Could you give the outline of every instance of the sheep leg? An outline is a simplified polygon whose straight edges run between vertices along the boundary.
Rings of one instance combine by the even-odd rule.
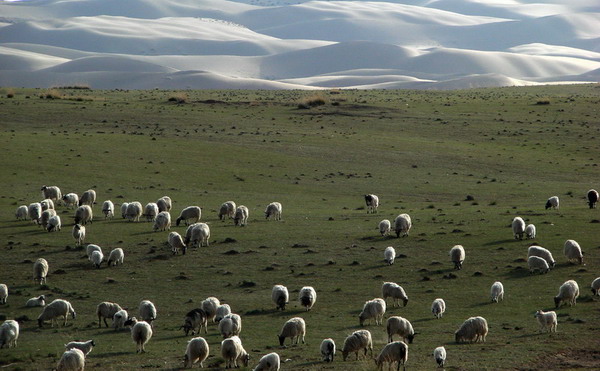
[[[105,326],[106,327],[108,328],[109,327],[107,322],[106,318],[102,319],[104,320]]]

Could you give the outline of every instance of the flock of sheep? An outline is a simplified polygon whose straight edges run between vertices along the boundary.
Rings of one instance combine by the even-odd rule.
[[[188,312],[181,327],[186,334],[199,335],[202,329],[207,333],[208,321],[215,322],[222,337],[221,352],[226,367],[248,366],[250,358],[241,342],[242,319],[240,315],[233,313],[229,305],[221,302],[215,296],[204,299],[199,307]],[[85,225],[93,221],[93,206],[96,201],[96,192],[91,189],[79,196],[73,192],[63,196],[57,186],[42,186],[43,201],[17,207],[16,219],[31,220],[50,232],[62,230],[62,223],[53,206],[61,203],[68,208],[76,208],[72,233],[76,245],[83,246],[86,235]],[[137,352],[145,353],[145,346],[153,336],[153,322],[157,317],[157,309],[151,301],[143,300],[139,306],[139,320],[116,303],[104,302],[97,305],[98,326],[108,326],[107,318],[115,329],[129,327]],[[374,360],[379,369],[386,363],[399,367],[408,361],[408,346],[414,341],[415,332],[410,321],[400,316],[390,316],[385,323],[389,342]],[[184,237],[176,232],[170,232],[167,239],[173,254],[185,253],[188,247],[209,246],[210,230],[208,224],[199,222],[202,216],[201,207],[190,206],[183,209],[175,222],[178,227],[182,221],[188,226]],[[170,231],[172,200],[166,196],[144,206],[136,201],[123,203],[120,209],[122,218],[137,222],[143,217],[154,223],[153,231]],[[405,290],[395,282],[383,282],[381,296],[365,302],[358,319],[361,327],[368,321],[373,321],[382,326],[387,307],[386,301],[391,297],[393,306],[407,305],[409,300]],[[45,321],[51,321],[52,327],[60,318],[65,326],[69,316],[76,319],[76,313],[70,302],[59,298],[46,305],[43,295],[27,300],[26,307],[43,307],[38,319],[38,327],[43,327]],[[83,370],[86,357],[95,345],[93,339],[85,342],[70,342],[58,363],[57,370]],[[455,342],[484,342],[488,333],[488,323],[484,317],[469,317],[455,332]],[[361,329],[347,336],[341,349],[343,361],[353,352],[359,359],[359,353],[373,357],[373,341],[369,330]],[[533,245],[528,248],[528,267],[532,273],[537,270],[546,274],[556,263],[550,251],[540,246]],[[188,341],[184,359],[184,367],[191,367],[198,362],[201,368],[209,353],[209,345],[204,338],[197,336]],[[305,343],[306,325],[302,317],[293,317],[286,322],[278,335],[280,345],[284,346],[287,337],[294,344]],[[235,225],[245,226],[250,215],[247,207],[228,200],[219,207],[219,220],[232,219]],[[124,264],[124,251],[120,248],[113,249],[106,259],[99,245],[89,244],[85,248],[89,259],[96,268],[106,260],[110,265]],[[393,227],[397,237],[408,236],[413,222],[408,214],[399,214],[393,222],[382,220],[378,226],[382,236],[388,235]],[[16,347],[19,334],[19,322],[7,319],[0,327],[0,347]],[[563,303],[575,305],[580,289],[576,281],[568,280],[559,289],[559,293],[554,299],[557,308]],[[522,218],[516,216],[511,224],[515,239],[536,238],[535,225],[526,225]],[[557,312],[539,310],[534,314],[542,331],[556,332]],[[289,301],[289,291],[284,285],[275,285],[272,289],[271,298],[276,308],[284,310]],[[279,370],[282,362],[276,351],[263,356],[253,370]],[[568,239],[564,245],[564,253],[568,261],[583,264],[583,254],[578,242]],[[317,292],[312,286],[306,286],[299,291],[298,303],[308,311],[312,309],[317,299]],[[45,284],[49,266],[45,259],[39,258],[33,264],[33,280],[40,284]],[[324,362],[333,362],[337,344],[332,338],[322,340],[320,349]],[[450,250],[449,255],[455,269],[461,269],[465,258],[465,248],[457,244]],[[266,206],[265,217],[278,220],[282,217],[282,205],[277,201]],[[505,287],[497,280],[490,289],[491,302],[503,301]],[[430,306],[434,318],[441,318],[447,308],[443,298],[436,298]],[[380,199],[375,195],[364,195],[368,213],[377,213]],[[446,364],[446,350],[442,345],[433,349],[433,358],[441,368]],[[115,217],[114,203],[108,200],[102,203],[102,212],[105,218]],[[383,251],[386,264],[393,264],[396,256],[395,249],[390,246]],[[595,208],[599,197],[598,192],[590,190],[587,195],[589,208]],[[0,284],[0,305],[7,302],[9,290],[6,284]],[[553,195],[546,203],[546,208],[559,208],[559,198]],[[591,283],[593,295],[600,295],[600,276]]]

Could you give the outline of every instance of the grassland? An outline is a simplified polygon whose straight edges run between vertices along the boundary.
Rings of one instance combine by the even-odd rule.
[[[365,301],[379,296],[382,281],[395,281],[404,287],[411,300],[406,308],[388,308],[387,314],[408,317],[418,333],[409,351],[409,369],[435,369],[431,353],[436,346],[446,346],[449,370],[548,369],[598,368],[600,353],[600,299],[592,297],[588,285],[600,274],[599,209],[588,210],[584,197],[589,188],[599,188],[600,85],[582,85],[468,90],[450,92],[396,91],[322,91],[323,105],[303,110],[297,107],[315,93],[296,91],[127,91],[3,89],[0,93],[0,174],[0,281],[10,286],[8,304],[0,306],[0,317],[23,319],[18,348],[0,350],[0,368],[15,370],[49,369],[54,367],[67,341],[94,339],[98,345],[89,356],[85,368],[111,370],[179,368],[188,338],[179,329],[185,314],[207,296],[217,296],[243,317],[242,339],[254,365],[262,355],[275,350],[282,357],[284,370],[373,370],[371,360],[320,363],[319,343],[331,336],[341,348],[345,336],[359,328],[357,317]],[[96,189],[95,222],[89,226],[86,242],[100,244],[105,252],[121,246],[126,254],[124,266],[94,269],[70,235],[73,211],[59,206],[64,230],[48,234],[32,223],[14,220],[16,206],[41,201],[41,185],[58,185],[64,193]],[[117,204],[128,201],[152,202],[166,194],[174,200],[173,218],[188,204],[203,207],[203,220],[211,225],[211,246],[173,257],[166,245],[167,232],[153,232],[150,222],[131,223],[119,218],[103,221],[100,202],[110,199]],[[96,327],[95,306],[105,300],[118,302],[136,316],[139,301],[150,298],[159,309],[154,335],[143,355],[137,354],[128,332]],[[558,264],[548,275],[529,275],[525,260],[530,241],[513,240],[509,222],[517,215],[538,227],[537,243],[551,250]],[[39,309],[24,308],[26,299],[39,295],[70,300],[79,316],[66,327],[37,329]],[[540,334],[533,314],[538,309],[550,309],[559,286],[567,279],[576,279],[582,291],[577,306],[559,308],[558,334]],[[485,344],[455,344],[453,333],[468,316],[485,316],[491,329]],[[280,349],[276,336],[284,321],[298,315],[307,320],[307,344]],[[376,225],[384,218],[392,220],[401,212],[409,213],[414,223],[409,238],[379,237]],[[217,220],[218,206],[229,199],[250,207],[249,225],[242,228]],[[585,253],[585,267],[567,263],[561,251],[565,239],[577,239]],[[273,285],[280,283],[289,287],[292,301],[285,312],[276,312],[269,296]],[[303,285],[314,285],[319,297],[313,310],[305,313],[294,299]],[[42,256],[51,264],[47,285],[40,287],[31,281],[32,262]],[[212,350],[205,366],[222,367],[216,325],[210,325],[206,338]],[[463,244],[467,255],[462,271],[454,271],[447,253],[454,244]],[[283,221],[264,221],[263,210],[272,200],[283,203]],[[506,293],[503,303],[490,304],[489,288],[495,280],[503,281]],[[429,311],[432,300],[442,296],[449,307],[443,319],[435,320]],[[382,202],[377,214],[366,214],[362,194],[376,193]],[[387,341],[384,327],[370,325],[377,353]],[[400,256],[391,267],[383,263],[383,249],[393,245]],[[545,200],[555,194],[561,198],[561,210],[544,210]],[[185,226],[171,228],[183,234]]]

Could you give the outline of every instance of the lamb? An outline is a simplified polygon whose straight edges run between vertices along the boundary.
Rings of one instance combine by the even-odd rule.
[[[407,304],[409,299],[404,290],[401,286],[393,282],[384,282],[382,285],[382,296],[385,301],[390,296],[393,300],[393,306],[400,305],[399,299],[403,301],[404,308]]]
[[[70,302],[62,299],[55,299],[43,309],[42,313],[37,318],[39,328],[43,327],[43,322],[50,320],[52,328],[56,321],[58,327],[57,318],[62,317],[64,318],[64,322],[63,326],[66,326],[69,313],[72,317],[72,319],[76,319],[76,313],[73,308]]]
[[[568,280],[560,286],[558,295],[554,299],[555,305],[558,309],[563,301],[569,303],[570,306],[576,305],[576,300],[579,295],[579,288],[577,282],[573,280]]]
[[[62,196],[60,188],[57,186],[47,186],[45,185],[41,187],[42,194],[44,199],[49,199],[57,202],[61,200]]]
[[[249,216],[249,211],[247,207],[243,205],[239,205],[236,209],[234,216],[234,225],[237,226],[244,226],[247,224],[247,220]]]
[[[26,205],[20,205],[16,210],[15,215],[16,219],[21,220],[27,220],[28,216],[28,206]]]
[[[592,189],[590,190],[589,190],[587,194],[588,204],[590,209],[596,208],[596,204],[598,201],[600,197],[599,193],[596,190]]]
[[[169,212],[165,211],[163,211],[158,214],[154,223],[153,227],[153,231],[163,231],[170,230],[171,224],[171,217]]]
[[[276,304],[276,308],[277,310],[281,309],[282,311],[285,310],[286,303],[287,305],[289,301],[289,295],[288,290],[285,286],[281,285],[274,285],[272,291],[272,301]]]
[[[43,258],[38,258],[40,259],[37,259],[33,266],[33,279],[35,282],[39,282],[40,285],[46,283],[46,279],[48,272],[49,266],[47,261]]]
[[[236,209],[236,205],[234,201],[228,201],[224,203],[220,206],[218,217],[219,215],[219,220],[224,220],[225,217],[229,217],[230,219],[234,218]]]
[[[591,290],[594,296],[599,295],[600,295],[600,277],[596,277],[598,278],[594,279],[591,285]]]
[[[157,204],[152,202],[145,205],[143,216],[145,216],[147,221],[150,222],[154,222],[156,218],[159,213],[159,208]]]
[[[116,266],[119,264],[123,265],[124,257],[124,252],[122,248],[114,248],[110,253],[108,259],[107,264],[109,267],[114,264]]]
[[[391,368],[392,365],[397,362],[397,371],[402,364],[405,371],[405,365],[407,361],[408,357],[408,345],[401,341],[397,341],[389,343],[385,346],[377,357],[375,362],[379,370],[383,370],[383,364],[387,362]]]
[[[43,226],[42,227],[42,228],[47,229],[48,223],[50,218],[57,215],[56,211],[53,209],[48,209],[43,211],[42,212],[39,221],[39,225]]]
[[[314,305],[316,301],[317,297],[317,296],[316,292],[312,286],[305,286],[300,290],[299,295],[299,301],[301,305],[302,306],[306,308],[306,311],[309,311]]]
[[[371,194],[366,194],[368,195],[364,195],[365,202],[367,207],[367,213],[376,213],[379,205],[379,199],[377,195]]]
[[[378,225],[380,233],[382,236],[383,237],[387,236],[390,233],[391,229],[391,223],[388,219],[384,219]]]
[[[209,354],[209,346],[207,342],[204,338],[200,337],[195,337],[188,341],[184,358],[184,367],[188,368],[192,368],[194,364],[199,362],[202,369],[203,367],[203,363],[207,358]]]
[[[58,362],[56,370],[59,371],[83,371],[85,366],[85,357],[82,351],[76,348],[69,350],[65,351]]]
[[[257,366],[252,371],[280,371],[280,357],[277,353],[273,352],[261,357]]]
[[[85,342],[81,342],[73,341],[66,344],[65,345],[66,350],[77,349],[78,349],[83,352],[84,356],[86,356],[92,351],[94,346],[96,345],[94,341],[93,340],[89,340]]]
[[[540,333],[547,329],[550,332],[556,332],[557,326],[557,314],[553,311],[549,311],[545,312],[542,310],[538,310],[534,316],[537,320],[540,325]]]
[[[525,226],[525,221],[520,217],[515,217],[512,222],[512,227],[514,238],[517,239],[522,240],[525,232],[526,224]]]
[[[164,196],[157,200],[156,204],[158,205],[159,211],[159,212],[166,211],[170,212],[170,211],[172,207],[172,201],[170,197],[168,196]]]
[[[201,216],[201,208],[198,206],[188,206],[182,210],[179,216],[176,221],[176,226],[179,226],[181,221],[184,221],[185,225],[196,223],[200,220]]]
[[[525,235],[527,239],[535,239],[536,237],[536,228],[534,224],[528,224],[525,229]]]
[[[128,318],[129,318],[127,310],[121,309],[113,315],[113,319],[112,326],[116,330],[125,327],[125,323]]]
[[[478,316],[479,317],[471,317],[464,321],[460,328],[455,332],[455,340],[457,343],[466,342],[476,342],[480,340],[484,343],[486,337],[488,333],[488,325],[486,320],[482,317]]]
[[[559,208],[559,200],[558,196],[551,196],[547,201],[545,205],[545,209],[548,210],[546,209],[552,208],[558,210]]]
[[[42,213],[41,204],[39,203],[31,203],[28,207],[28,218],[37,224],[40,224],[41,215]]]
[[[102,252],[100,251],[93,251],[91,255],[90,259],[92,263],[96,268],[100,268],[101,265],[104,259],[104,256]]]
[[[45,301],[45,297],[44,295],[40,295],[40,296],[28,299],[26,303],[26,307],[43,307],[46,305]]]
[[[168,235],[168,239],[167,241],[170,247],[173,254],[174,255],[179,253],[179,250],[182,250],[182,253],[185,255],[187,248],[186,244],[185,244],[181,235],[177,232],[172,232]]]
[[[223,340],[221,344],[221,354],[224,360],[225,360],[226,368],[238,367],[238,361],[245,367],[247,367],[249,362],[250,357],[243,347],[240,338],[237,336],[233,336],[233,337]]]
[[[462,264],[465,258],[465,251],[462,245],[456,245],[450,250],[449,255],[451,258],[451,260],[454,264],[454,269],[458,270],[462,269]]]
[[[142,215],[142,207],[141,203],[137,201],[135,201],[128,203],[128,204],[126,212],[126,218],[130,221],[138,222],[140,218]]]
[[[229,305],[227,304],[222,304],[218,306],[216,311],[215,320],[217,323],[221,321],[224,317],[230,314],[231,314],[231,309]]]
[[[205,246],[209,246],[210,232],[210,227],[205,223],[195,223],[191,231],[191,235],[189,243],[192,246],[200,247]]]
[[[532,256],[536,256],[541,258],[545,260],[547,264],[551,268],[555,266],[555,262],[553,258],[552,253],[548,250],[542,247],[534,245],[533,245],[528,248],[528,258]]]
[[[301,339],[303,344],[305,344],[306,325],[304,320],[299,317],[295,317],[288,320],[283,326],[279,335],[278,336],[280,345],[283,346],[284,344],[285,338],[289,337],[291,340],[291,344],[298,344],[301,337]]]
[[[142,300],[140,303],[139,308],[140,318],[144,321],[148,323],[152,326],[152,322],[157,318],[157,312],[156,308],[152,302],[148,300]]]
[[[205,333],[207,333],[207,315],[205,311],[200,308],[196,308],[187,313],[185,318],[184,323],[180,328],[183,328],[186,335],[187,336],[191,330],[193,336],[195,333],[197,327],[199,335],[200,331],[203,326],[205,329]]]
[[[81,246],[83,243],[85,239],[86,233],[86,227],[79,224],[75,224],[73,227],[72,231],[72,235],[76,242],[76,246]]]
[[[492,302],[494,302],[498,303],[499,299],[501,301],[503,300],[504,290],[503,285],[501,282],[497,281],[492,284],[490,291],[490,294]]]
[[[356,359],[358,360],[359,356],[358,355],[359,351],[364,350],[365,358],[369,349],[372,357],[373,357],[373,345],[371,333],[367,330],[358,330],[353,333],[346,338],[343,345],[342,352],[343,361],[345,361],[348,356],[348,354],[353,352],[356,353]]]
[[[362,311],[359,315],[359,320],[361,328],[365,321],[374,318],[376,325],[381,325],[386,309],[386,304],[384,300],[380,298],[375,298],[375,299],[365,302]]]
[[[64,203],[66,207],[72,208],[76,206],[79,206],[79,198],[77,194],[75,193],[68,193],[62,197],[63,203]]]
[[[145,353],[145,346],[152,337],[153,333],[151,325],[144,321],[138,321],[136,317],[132,317],[125,321],[125,326],[131,326],[131,334],[133,342],[136,344],[136,353]]]
[[[74,219],[76,224],[81,224],[86,225],[88,222],[91,223],[93,222],[93,215],[92,208],[88,205],[82,205],[77,208],[75,214]]]
[[[320,349],[322,357],[324,362],[333,362],[335,353],[336,351],[336,346],[334,340],[330,338],[326,338],[321,342]]]
[[[125,219],[127,215],[127,210],[129,203],[125,202],[123,204],[122,202],[120,209],[121,207],[121,214],[123,219]]]
[[[92,261],[92,253],[95,251],[103,252],[100,246],[93,244],[88,244],[86,247],[86,252],[89,261]]]
[[[215,322],[216,312],[217,309],[220,304],[220,300],[215,297],[209,297],[207,298],[201,302],[201,308],[206,314],[207,318],[213,320],[211,321]]]
[[[574,240],[568,239],[564,244],[564,254],[568,261],[571,263],[574,261],[581,265],[583,264],[583,254],[580,245]]]
[[[438,365],[438,367],[444,367],[446,359],[446,352],[445,347],[441,346],[435,348],[433,354],[434,359]]]
[[[232,313],[225,316],[219,323],[218,327],[219,331],[224,339],[233,336],[239,336],[242,328],[242,324],[241,317],[237,314]]]
[[[85,191],[80,198],[79,201],[78,205],[80,206],[85,205],[92,206],[95,204],[96,200],[96,194],[95,190],[91,189],[86,191]]]
[[[118,312],[122,310],[119,304],[111,302],[103,302],[97,305],[96,312],[97,317],[98,315],[98,327],[101,328],[101,320],[103,319],[106,327],[109,327],[106,318],[114,319],[114,315]]]
[[[62,226],[60,216],[56,215],[54,215],[49,219],[48,224],[46,228],[48,232],[59,231],[60,231]]]
[[[388,246],[384,251],[384,258],[385,262],[389,265],[393,265],[396,255],[395,249],[391,246]]]
[[[398,238],[402,234],[403,237],[409,235],[409,232],[412,226],[411,217],[407,214],[401,214],[396,217],[396,218],[394,222],[395,232]]]
[[[105,202],[104,200],[102,207],[102,211],[105,216],[105,219],[110,218],[111,220],[114,216],[114,203],[110,200],[106,200]]]
[[[444,300],[441,298],[436,298],[432,303],[431,310],[433,314],[434,317],[438,319],[443,317],[442,316],[446,309],[446,305]]]
[[[54,202],[50,199],[45,199],[39,202],[42,208],[42,211],[48,210],[52,209],[53,211],[55,209],[54,204]]]
[[[267,220],[271,217],[272,217],[276,220],[281,220],[282,211],[282,207],[281,203],[277,202],[272,202],[266,207],[265,212],[265,216]]]
[[[6,304],[8,295],[8,288],[6,284],[0,284],[0,304]]]
[[[6,320],[0,327],[0,349],[4,348],[5,344],[9,348],[17,346],[17,341],[19,336],[20,328],[19,323],[14,320]]]
[[[550,268],[546,260],[537,256],[530,256],[528,259],[528,267],[530,271],[530,273],[534,273],[534,271],[538,270],[542,273],[546,273],[549,272]]]
[[[412,324],[406,319],[402,317],[398,316],[393,316],[387,319],[386,328],[388,336],[388,343],[394,342],[393,335],[399,335],[402,341],[412,343],[415,337],[415,333]]]

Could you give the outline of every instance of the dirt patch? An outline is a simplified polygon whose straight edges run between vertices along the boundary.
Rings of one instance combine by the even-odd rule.
[[[518,369],[520,370],[555,370],[592,369],[600,369],[600,350],[593,348],[597,348],[597,346],[586,349],[566,349],[550,355],[546,355],[540,358],[531,365],[531,367],[524,367]]]

